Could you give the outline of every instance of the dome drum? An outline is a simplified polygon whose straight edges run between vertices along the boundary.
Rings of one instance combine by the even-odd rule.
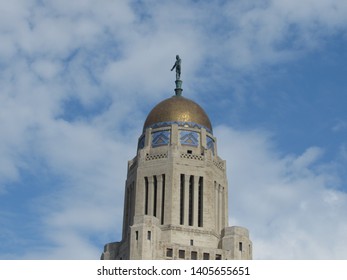
[[[171,145],[177,145],[182,147],[186,147],[188,150],[192,150],[199,154],[204,153],[204,150],[210,150],[214,156],[215,154],[215,137],[203,127],[195,127],[193,128],[185,126],[180,126],[174,122],[173,124],[162,126],[155,128],[147,128],[145,132],[140,137],[138,141],[138,151],[144,149],[156,149],[170,146]]]

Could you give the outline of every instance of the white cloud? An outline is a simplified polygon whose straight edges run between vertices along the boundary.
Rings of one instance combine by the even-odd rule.
[[[50,60],[45,60],[41,59],[43,60],[38,60],[33,63],[32,66],[32,67],[38,76],[45,79],[51,79],[55,77],[61,71],[61,67],[60,63],[55,63]]]
[[[61,120],[56,120],[48,123],[37,130],[35,141],[31,147],[36,158],[29,158],[32,165],[25,167],[33,172],[39,172],[43,181],[49,185],[32,185],[32,193],[40,192],[36,196],[28,197],[27,201],[31,205],[28,210],[33,216],[38,216],[35,220],[39,227],[33,230],[37,236],[27,236],[26,247],[38,237],[43,241],[23,254],[19,258],[76,259],[96,259],[100,256],[102,248],[100,244],[112,241],[121,233],[122,216],[123,204],[123,194],[126,175],[126,163],[134,154],[135,150],[130,148],[127,139],[119,135],[114,139],[110,139],[108,134],[104,134],[97,128],[79,123],[68,123]],[[13,231],[11,235],[15,238],[21,239],[21,233]],[[41,166],[37,166],[37,160],[42,161]]]
[[[327,164],[319,161],[320,149],[313,147],[308,149],[301,155],[284,156],[276,151],[268,134],[260,131],[239,131],[226,127],[219,127],[214,130],[219,140],[219,155],[227,160],[228,168],[231,222],[249,227],[254,244],[254,257],[258,259],[335,259],[346,258],[347,254],[344,244],[344,237],[347,233],[347,222],[343,217],[347,210],[347,194],[340,190],[340,177],[334,172],[335,166],[328,169],[320,167]]]
[[[237,1],[229,2],[223,12],[229,24],[230,28],[227,32],[229,35],[230,40],[225,40],[225,50],[229,52],[229,57],[232,64],[238,67],[253,67],[262,63],[273,63],[284,62],[310,50],[324,46],[323,37],[330,36],[338,31],[345,30],[346,24],[346,19],[344,15],[347,10],[347,6],[345,1],[288,1],[284,0],[282,1],[258,1],[256,4],[252,1]]]

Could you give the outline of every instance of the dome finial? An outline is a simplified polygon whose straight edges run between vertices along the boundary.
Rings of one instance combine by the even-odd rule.
[[[180,80],[181,70],[181,60],[179,56],[180,55],[176,55],[176,61],[172,68],[171,67],[171,71],[176,68],[176,82],[175,80],[176,85],[175,92],[177,96],[181,96],[182,94],[183,89],[182,88],[182,81]]]

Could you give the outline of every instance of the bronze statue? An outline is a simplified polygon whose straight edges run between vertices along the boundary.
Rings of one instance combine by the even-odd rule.
[[[171,70],[172,71],[175,67],[176,69],[176,80],[180,80],[181,70],[181,60],[179,56],[180,55],[176,55],[176,61]]]

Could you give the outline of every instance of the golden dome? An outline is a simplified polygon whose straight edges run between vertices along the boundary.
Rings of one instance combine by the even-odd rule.
[[[212,126],[210,121],[207,115],[203,109],[199,105],[193,101],[184,97],[176,95],[164,100],[155,106],[148,115],[146,120],[144,124],[144,129],[151,126],[155,124],[177,122],[177,123],[196,124],[205,128],[212,132]]]

